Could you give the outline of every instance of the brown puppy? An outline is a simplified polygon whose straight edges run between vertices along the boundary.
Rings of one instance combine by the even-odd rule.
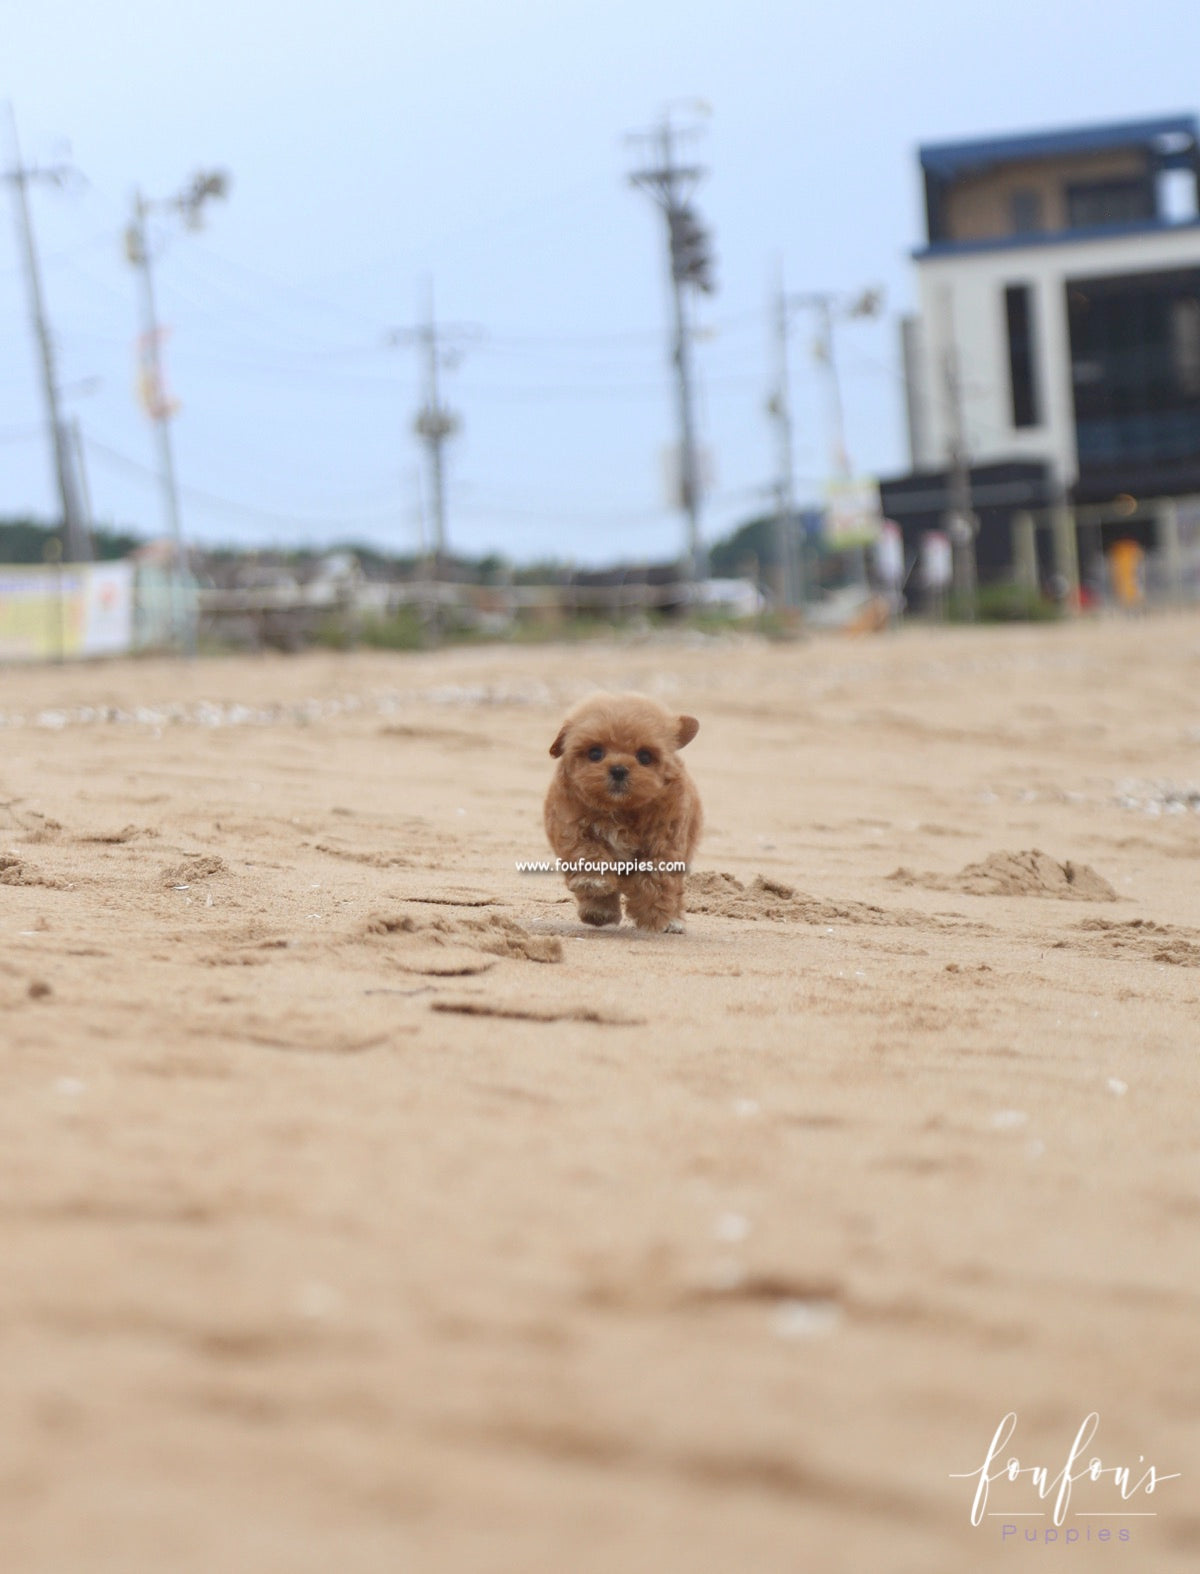
[[[545,800],[545,827],[552,849],[567,866],[565,874],[583,921],[597,926],[620,923],[622,895],[629,915],[640,929],[683,932],[684,867],[690,860],[701,834],[702,814],[698,793],[677,752],[696,735],[700,723],[690,715],[674,716],[643,695],[597,693],[570,712],[549,751],[560,762]]]

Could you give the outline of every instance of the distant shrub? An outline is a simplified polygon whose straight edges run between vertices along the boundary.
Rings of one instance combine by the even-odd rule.
[[[364,619],[354,630],[353,642],[371,648],[390,650],[418,650],[430,643],[429,633],[419,610],[405,606],[386,616]]]
[[[1053,621],[1061,617],[1061,609],[1057,604],[1025,586],[1010,583],[984,586],[977,593],[975,604],[975,621],[988,623]],[[961,622],[970,621],[966,610],[957,598],[951,596],[948,608],[948,615],[952,621]]]

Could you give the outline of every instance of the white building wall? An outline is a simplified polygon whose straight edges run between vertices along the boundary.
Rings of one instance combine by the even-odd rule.
[[[1078,475],[1065,279],[1149,273],[1200,265],[1200,226],[1189,224],[1161,232],[1125,237],[1013,246],[918,259],[920,326],[916,351],[918,394],[921,410],[914,464],[916,469],[941,469],[947,463],[951,410],[945,372],[947,342],[956,342],[967,456],[972,464],[1014,459],[1048,460],[1062,485],[1073,485]],[[1035,373],[1041,424],[1027,428],[1013,427],[1005,304],[1006,287],[1028,285],[1032,297]]]

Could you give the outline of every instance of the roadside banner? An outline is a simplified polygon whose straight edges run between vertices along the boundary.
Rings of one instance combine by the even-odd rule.
[[[134,565],[128,561],[88,565],[85,573],[83,633],[79,654],[87,656],[128,653],[133,647],[134,617]]]
[[[878,483],[874,478],[863,477],[854,479],[831,481],[826,490],[825,543],[829,550],[836,551],[869,545],[879,538],[883,520]]]
[[[133,646],[134,564],[121,561],[112,563],[0,567],[0,661],[38,661],[128,653]]]

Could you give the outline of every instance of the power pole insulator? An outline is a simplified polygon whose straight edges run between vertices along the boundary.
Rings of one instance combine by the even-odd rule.
[[[423,439],[427,441],[441,442],[457,433],[461,424],[459,417],[446,409],[424,406],[414,420],[414,431]]]

